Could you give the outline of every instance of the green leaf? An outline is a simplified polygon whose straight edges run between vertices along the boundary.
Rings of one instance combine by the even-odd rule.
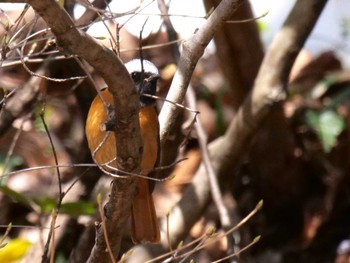
[[[330,74],[323,79],[318,82],[312,89],[310,92],[310,98],[316,100],[314,99],[319,99],[327,93],[328,91],[333,89],[336,93],[332,95],[332,99],[337,97],[337,102],[332,102],[333,105],[339,104],[341,102],[349,98],[349,93],[348,84],[347,86],[343,85],[340,92],[335,88],[334,90],[334,86],[336,85],[341,81],[341,77],[339,75],[335,74]]]
[[[61,213],[67,214],[71,216],[88,215],[92,215],[96,212],[96,208],[94,204],[92,202],[78,201],[76,202],[70,202],[64,203],[61,205],[60,212]],[[44,199],[36,200],[36,202],[40,207],[43,213],[51,213],[52,209],[55,209],[57,203],[57,199],[47,198],[42,198]]]
[[[318,134],[319,130],[319,113],[313,110],[307,110],[305,114],[306,122],[306,124]]]
[[[257,23],[259,32],[262,33],[266,32],[267,30],[268,32],[269,26],[267,23],[260,20],[258,20]]]
[[[56,257],[55,259],[55,263],[68,263],[68,260],[67,260],[62,252],[59,252]]]
[[[34,125],[37,131],[40,131],[46,133],[46,132],[42,118],[41,119],[40,114],[42,114],[42,106],[38,105],[35,109],[35,116]],[[46,105],[45,107],[45,111],[43,113],[44,120],[46,120],[46,122],[50,129],[50,127],[49,123],[47,123],[47,119],[48,120],[54,116],[55,112],[54,108],[50,105]]]
[[[344,86],[343,90],[337,93],[333,96],[331,101],[327,107],[326,107],[327,109],[331,108],[335,108],[341,104],[344,103],[349,100],[350,96],[350,85],[345,85],[347,86]]]
[[[31,204],[31,199],[28,198],[24,195],[18,192],[17,192],[5,185],[0,185],[0,191],[2,192],[11,198],[15,201],[16,201],[21,204],[31,209],[33,209],[32,205]]]
[[[91,202],[77,201],[78,202],[74,202],[66,203],[62,204],[60,212],[63,213],[73,216],[86,215],[91,215],[95,214],[96,210],[96,209],[95,205]]]
[[[319,99],[323,96],[325,95],[325,94],[332,86],[333,85],[337,83],[338,79],[335,75],[331,75],[321,80],[314,86],[310,92],[310,95],[311,99]]]
[[[316,133],[321,142],[323,149],[325,153],[329,153],[334,146],[337,140],[338,135],[343,131],[345,127],[345,123],[343,119],[336,111],[331,109],[327,109],[319,113],[315,111],[310,110],[306,112],[306,122]]]
[[[336,142],[338,135],[344,130],[345,126],[344,120],[342,119],[336,111],[332,110],[326,110],[321,113],[320,118],[320,135],[324,151],[327,153],[331,151]]]
[[[9,158],[7,163],[5,168],[5,165],[6,155],[2,154],[0,154],[0,174],[3,174],[8,172],[13,171],[14,167],[18,166],[23,164],[23,160],[20,156],[14,155]]]
[[[45,197],[43,198],[34,200],[37,205],[39,205],[41,212],[46,213],[51,213],[52,209],[54,209],[56,206],[56,199],[51,198],[47,197]]]

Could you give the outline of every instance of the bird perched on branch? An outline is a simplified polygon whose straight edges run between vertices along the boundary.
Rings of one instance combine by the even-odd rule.
[[[143,151],[141,163],[141,174],[147,177],[157,163],[159,155],[159,126],[157,113],[155,107],[155,99],[149,97],[143,96],[144,94],[155,95],[159,73],[154,64],[146,60],[133,59],[125,65],[134,83],[135,87],[140,95],[140,110],[139,114],[140,130],[143,143]],[[116,168],[116,147],[115,136],[113,132],[107,133],[106,128],[109,120],[108,115],[108,107],[113,106],[113,98],[108,89],[104,89],[94,100],[91,105],[87,118],[85,131],[89,147],[95,162],[110,171],[105,164]],[[151,187],[152,183],[150,180],[138,177],[137,180],[137,192],[133,200],[131,213],[132,223],[132,239],[134,243],[143,243],[148,242],[155,243],[160,241],[160,232],[152,196],[151,192],[153,187]]]

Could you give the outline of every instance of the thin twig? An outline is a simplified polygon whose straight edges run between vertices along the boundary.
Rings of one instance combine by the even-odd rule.
[[[5,177],[20,173],[31,172],[38,170],[50,169],[55,168],[55,169],[60,168],[65,168],[86,167],[98,167],[98,165],[97,164],[89,163],[83,164],[85,163],[81,163],[79,164],[71,164],[51,165],[39,166],[21,169],[14,171],[9,172],[2,175],[0,177]],[[160,182],[166,181],[172,179],[171,175],[167,177],[163,178],[152,178],[146,177],[140,174],[126,172],[126,171],[121,170],[114,168],[117,171],[123,174],[134,176]],[[179,163],[188,159],[189,158],[182,158],[169,165],[155,168],[151,171],[165,170],[173,168],[175,165]],[[118,176],[105,170],[103,170],[103,172],[113,177],[128,178],[128,176]]]
[[[211,237],[207,235],[206,234],[195,247],[190,251],[197,251],[197,249],[198,249]],[[191,253],[186,256],[181,255],[176,258],[181,258],[183,256],[182,260],[178,262],[180,263],[184,263],[185,261],[186,260],[193,254]]]
[[[144,69],[143,60],[144,60],[143,55],[142,42],[143,38],[142,35],[145,27],[148,21],[148,18],[150,17],[147,17],[144,22],[139,33],[139,56],[141,63],[141,79],[144,79],[144,76],[143,76],[145,72],[144,73]],[[139,92],[141,95],[143,88],[143,87],[141,87]]]
[[[74,186],[81,178],[84,174],[88,172],[91,168],[86,169],[84,172],[83,172],[76,177],[78,178],[75,178],[75,179],[68,187],[64,192],[65,195],[67,195]]]
[[[44,61],[55,60],[62,60],[74,58],[78,57],[74,55],[65,55],[53,57],[41,58],[29,58],[29,57],[25,55],[21,57],[25,63],[39,63]],[[176,44],[181,42],[184,39],[180,39],[178,40],[170,41],[158,44],[141,46],[143,50],[145,50],[158,49],[158,48]],[[8,67],[16,65],[22,64],[21,58],[20,56],[18,57],[11,57],[11,60],[15,60],[13,61],[6,61],[2,62],[2,67]],[[84,79],[86,77],[84,76],[73,77],[61,79],[57,79],[53,78],[55,82],[63,82],[71,80],[74,80],[74,78],[80,79]],[[141,51],[139,47],[134,47],[136,48],[128,49],[123,49],[117,50],[117,54],[129,52]],[[44,55],[59,53],[59,51],[51,51],[49,52],[45,52]],[[37,56],[39,54],[35,53],[30,57]],[[39,39],[35,40],[31,41],[34,42],[39,41]],[[40,39],[41,40],[46,38],[44,38]]]
[[[131,19],[137,15],[143,10],[153,3],[156,0],[153,0],[148,3],[146,2],[147,3],[143,6],[140,5],[138,8],[138,10],[135,10],[130,18],[125,21],[120,27],[121,28],[125,26]]]
[[[166,234],[168,242],[170,253],[173,253],[173,249],[172,247],[170,233],[169,228],[170,230],[169,217],[170,213],[169,209],[166,213],[166,223],[167,221],[166,228]]]
[[[55,242],[56,244],[55,235],[55,225],[57,218],[57,213],[55,209],[53,209],[51,215],[51,223],[50,227],[51,239],[52,241],[50,245],[50,263],[54,263],[55,261]]]
[[[78,20],[74,22],[78,27],[87,23],[91,25],[94,23],[90,23],[96,19],[96,18],[100,17],[100,12],[99,12],[96,10],[91,9],[90,7],[101,9],[103,10],[111,1],[112,0],[96,0],[91,3],[89,1],[85,1],[81,3],[84,5],[85,3],[86,10]]]
[[[95,13],[102,14],[104,15],[103,19],[106,20],[111,20],[117,18],[118,18],[129,15],[133,15],[139,9],[141,5],[138,6],[128,11],[120,13],[113,13],[113,12],[109,10],[109,11],[104,9],[103,6],[100,7],[96,7],[95,4],[96,1],[91,4],[90,3],[89,1],[81,1],[80,4],[82,4],[88,11],[92,11]],[[80,21],[81,20],[80,18],[77,22],[78,25],[83,25],[86,20],[89,20],[85,18]],[[107,1],[110,2],[109,0]]]
[[[6,230],[2,237],[1,236],[0,242],[0,246],[2,245],[5,240],[8,236],[10,232],[13,227],[12,223],[10,223],[6,226]]]
[[[101,194],[98,194],[97,198],[98,208],[101,220],[102,227],[103,229],[103,233],[105,240],[105,241],[108,251],[111,261],[114,263],[116,262],[112,251],[108,237],[107,226],[106,227],[105,217],[103,212],[102,203],[102,198]]]
[[[236,225],[224,233],[219,235],[215,236],[212,230],[209,230],[204,234],[195,240],[189,243],[182,246],[178,246],[178,248],[171,253],[171,252],[166,253],[150,260],[145,262],[148,263],[152,263],[165,258],[169,256],[171,256],[175,253],[179,253],[183,250],[188,248],[207,237],[212,236],[213,237],[209,241],[202,245],[196,248],[196,251],[191,251],[181,255],[181,257],[186,257],[189,253],[193,254],[193,253],[198,251],[207,246],[216,242],[226,236],[237,230],[250,220],[258,211],[260,211],[263,205],[263,201],[260,201],[253,210]]]
[[[35,226],[31,225],[12,225],[12,222],[11,224],[11,228],[21,228],[36,229],[50,229],[50,227]],[[7,228],[10,226],[8,225],[0,225],[0,228]],[[54,227],[56,228],[60,227],[58,226]],[[1,245],[1,240],[0,243]]]
[[[96,12],[97,16],[99,17],[101,22],[102,22],[108,33],[111,38],[110,38],[114,43],[115,46],[117,46],[117,43],[113,36],[112,32],[111,32],[109,27],[108,27],[106,23],[103,19],[100,13],[98,12]],[[86,1],[87,4],[93,7],[93,4],[88,1]],[[109,5],[107,4],[106,5],[109,9]]]
[[[46,79],[47,80],[53,81],[56,82],[62,82],[79,79],[83,79],[86,78],[85,76],[71,77],[63,79],[52,78],[47,76],[42,75],[33,71],[29,69],[24,60],[24,49],[26,45],[28,37],[31,33],[38,20],[39,17],[36,13],[35,18],[35,19],[30,28],[27,34],[27,36],[24,40],[24,42],[21,48],[21,62],[24,68],[30,75]]]
[[[159,100],[169,103],[176,106],[177,107],[188,111],[192,113],[195,113],[196,115],[200,113],[199,111],[185,106],[182,104],[171,101],[165,98],[160,97],[155,95],[146,94],[142,94],[142,96],[147,97],[153,98]]]
[[[3,171],[2,175],[0,177],[0,185],[2,185],[2,181],[4,177],[3,176],[5,174],[9,164],[9,162],[17,143],[20,135],[23,130],[23,125],[25,120],[23,118],[21,121],[21,124],[19,128],[16,132],[9,148],[8,152],[7,152],[4,164]]]
[[[9,172],[2,175],[1,177],[11,176],[12,175],[22,173],[31,172],[39,170],[49,169],[56,168],[54,169],[61,168],[66,168],[85,167],[94,167],[98,166],[96,164],[86,163],[87,164],[82,163],[80,164],[70,164],[52,165],[48,165],[32,167],[21,169],[14,171]]]
[[[202,158],[205,169],[208,176],[211,190],[212,197],[219,214],[220,222],[224,230],[230,229],[228,228],[233,225],[233,223],[230,217],[230,214],[224,203],[223,198],[217,177],[210,158],[210,154],[207,145],[207,136],[201,121],[198,117],[196,120],[195,126],[202,155]],[[196,100],[194,90],[190,84],[187,91],[186,98],[187,102],[191,108],[196,108]],[[233,242],[228,241],[228,243],[235,244],[234,239]],[[227,236],[228,239],[233,239],[233,237]]]
[[[170,46],[168,45],[180,44],[185,39],[177,39],[179,40],[169,41],[164,43],[149,45],[143,46],[142,49],[145,50],[157,49],[163,47]],[[128,49],[121,49],[120,52],[122,53],[127,52],[131,52],[138,51],[141,49],[138,47],[134,47],[136,48]]]
[[[28,22],[23,24],[22,28],[18,29],[18,27],[21,22],[24,18],[27,11],[29,10],[30,6],[28,5],[26,5],[23,9],[19,17],[16,19],[14,27],[12,28],[11,29],[13,33],[13,34],[9,40],[8,43],[9,44],[18,36],[19,36],[22,31],[25,28],[31,24],[30,21],[28,24]]]
[[[41,113],[39,115],[46,133],[48,137],[52,151],[56,167],[56,171],[58,183],[58,200],[57,213],[59,209],[61,204],[60,205],[60,201],[62,201],[62,194],[63,196],[62,188],[61,171],[60,173],[58,158],[57,153],[52,137],[45,120],[44,115],[45,108],[43,108]]]
[[[238,20],[230,20],[224,21],[229,24],[234,24],[245,23],[254,22],[268,15],[269,11],[269,10],[265,12],[261,15],[260,16],[248,19]]]
[[[207,246],[212,244],[218,241],[224,237],[239,229],[241,227],[248,221],[262,208],[263,203],[261,200],[257,205],[253,211],[252,211],[243,219],[235,226],[233,227],[229,230],[222,234],[218,235],[211,239],[206,243],[186,253],[181,255],[181,257],[185,257],[186,256],[194,253],[202,249]]]
[[[169,41],[174,41],[178,40],[178,38],[177,33],[170,19],[170,16],[166,15],[164,16],[163,17],[163,24],[165,25],[168,38]],[[157,3],[158,3],[158,7],[161,13],[168,14],[169,9],[169,5],[166,4],[164,0],[158,0]],[[175,62],[177,62],[180,56],[179,47],[177,46],[172,46],[171,50],[172,56]]]
[[[238,251],[219,260],[214,261],[211,263],[218,263],[226,260],[239,255],[240,254],[254,245],[258,242],[260,241],[261,236],[257,236],[257,237],[253,239],[253,241],[249,243],[249,244],[242,248]]]
[[[48,127],[44,118],[44,113],[45,107],[44,107],[39,115],[44,127],[44,128],[49,140],[53,154],[56,166],[56,170],[58,182],[58,195],[55,213],[56,216],[52,216],[52,220],[51,224],[54,226],[61,206],[64,195],[62,191],[62,186],[61,175],[60,170],[58,166],[58,159],[56,149],[53,142],[50,131],[49,131]],[[50,245],[50,242],[53,237],[54,233],[54,230],[53,230],[49,232],[42,257],[42,263],[44,263],[47,261],[47,257]]]

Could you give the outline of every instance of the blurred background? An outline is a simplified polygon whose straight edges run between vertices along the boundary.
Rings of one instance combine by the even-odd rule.
[[[235,224],[253,210],[260,200],[264,201],[264,208],[234,234],[237,249],[245,247],[257,236],[262,236],[259,242],[229,262],[350,262],[350,135],[349,131],[350,83],[350,2],[345,0],[330,0],[296,61],[290,74],[286,101],[277,105],[246,148],[237,165],[223,169],[219,177],[224,203]],[[0,26],[1,55],[0,68],[0,173],[0,222],[3,247],[0,247],[0,262],[39,262],[48,233],[52,209],[56,208],[59,192],[56,165],[60,165],[61,184],[64,194],[57,225],[55,262],[84,262],[94,242],[94,222],[99,218],[96,202],[96,193],[102,193],[107,199],[111,179],[89,164],[93,164],[84,133],[85,121],[90,104],[99,89],[105,86],[104,82],[89,65],[60,50],[44,21],[25,5],[0,3]],[[192,76],[191,85],[195,94],[198,117],[204,128],[210,144],[222,138],[240,106],[254,85],[254,81],[265,53],[296,1],[278,0],[261,1],[252,0],[242,2],[230,21],[217,31],[214,39],[206,49]],[[161,77],[157,96],[165,97],[172,81],[181,49],[181,41],[191,37],[195,30],[206,23],[206,16],[219,4],[219,0],[127,1],[90,1],[60,1],[78,27],[87,32],[103,45],[113,50],[125,62],[141,55],[138,49],[141,45],[143,57],[151,61],[160,69]],[[173,179],[157,184],[154,194],[158,214],[161,219],[171,207],[176,206],[200,165],[202,157],[197,134],[193,127],[193,113],[182,110],[164,151],[165,165],[185,156],[187,160],[164,172],[163,176],[176,175]],[[196,224],[185,234],[182,242],[187,243],[199,237],[212,225],[220,233],[224,232],[217,209],[213,202],[208,202]],[[195,262],[212,262],[226,256],[231,245],[224,239],[192,255]],[[133,247],[129,235],[130,230],[128,225],[121,254]],[[82,254],[82,261],[72,261],[76,254]],[[157,106],[160,111],[164,102],[160,99]],[[153,257],[165,251],[155,250]],[[14,225],[9,231],[9,222]]]

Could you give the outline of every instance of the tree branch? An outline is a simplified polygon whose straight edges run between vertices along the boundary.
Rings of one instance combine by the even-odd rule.
[[[178,103],[182,103],[195,66],[203,54],[206,47],[214,35],[217,28],[223,25],[223,24],[238,7],[243,0],[223,0],[220,4],[210,16],[205,24],[199,29],[188,39],[183,42],[183,49],[177,66],[177,70],[175,74],[170,88],[167,97],[168,100]],[[164,104],[159,116],[161,145],[163,146],[168,138],[168,134],[175,122],[179,109],[174,104],[164,103]]]
[[[316,0],[304,1],[300,0],[295,5],[289,16],[281,29],[273,41],[260,69],[252,91],[240,108],[230,125],[224,136],[216,140],[209,145],[211,159],[214,170],[217,175],[222,176],[236,167],[242,155],[246,152],[250,142],[257,129],[269,115],[274,105],[278,104],[284,101],[286,97],[286,91],[285,87],[288,79],[288,75],[297,55],[307,38],[315,24],[325,5],[328,0]],[[210,200],[210,188],[203,162],[194,177],[192,182],[185,191],[182,198],[174,208],[173,206],[170,216],[170,235],[174,245],[178,244],[188,232],[193,225],[199,218]],[[166,221],[162,220],[161,224],[163,229],[165,229]],[[166,242],[162,242],[163,248],[167,247]]]
[[[132,80],[122,62],[113,52],[99,44],[90,36],[84,32],[77,29],[68,14],[53,0],[28,0],[28,2],[33,8],[46,22],[57,39],[57,44],[64,52],[77,55],[84,59],[97,71],[107,84],[113,96],[116,116],[116,121],[115,134],[117,141],[117,165],[118,169],[135,173],[139,171],[141,142],[138,113],[139,108],[138,95],[133,86]],[[110,244],[114,255],[118,254],[123,230],[130,213],[131,202],[135,189],[135,181],[133,177],[128,179],[123,179],[113,180],[112,188],[109,202],[106,205],[106,222]],[[109,257],[101,228],[99,228],[96,243],[88,262],[109,262]]]
[[[220,28],[218,30],[214,38],[215,45],[218,47],[216,53],[223,73],[232,93],[231,99],[234,109],[237,110],[253,86],[255,78],[257,74],[263,58],[264,54],[263,46],[260,39],[257,24],[254,22],[242,23],[226,23]],[[250,1],[246,0],[240,5],[238,10],[228,19],[238,21],[253,17],[253,13],[251,8]],[[205,0],[204,3],[206,7],[206,10],[210,10],[213,6],[217,6],[220,2],[220,0]]]

